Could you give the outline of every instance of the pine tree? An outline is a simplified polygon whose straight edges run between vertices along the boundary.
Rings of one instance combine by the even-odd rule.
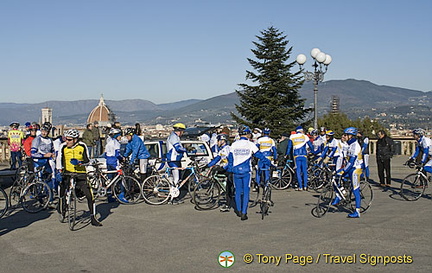
[[[277,136],[284,132],[288,132],[295,129],[296,126],[308,123],[305,118],[311,109],[304,109],[305,99],[300,98],[299,91],[303,83],[301,76],[299,71],[295,73],[290,72],[291,68],[295,65],[295,61],[290,63],[286,63],[291,55],[292,47],[287,48],[288,42],[282,32],[272,26],[265,30],[260,32],[262,36],[256,36],[259,42],[252,42],[257,47],[251,50],[257,59],[248,59],[248,61],[256,72],[250,71],[246,71],[246,80],[250,80],[255,85],[239,84],[241,90],[236,90],[240,100],[240,104],[235,106],[241,117],[231,113],[232,117],[237,123],[250,126],[252,128],[256,127],[261,128],[271,128],[273,136]]]

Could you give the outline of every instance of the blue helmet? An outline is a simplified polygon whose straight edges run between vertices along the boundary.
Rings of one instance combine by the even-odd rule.
[[[425,131],[421,128],[416,128],[418,129],[414,129],[412,132],[412,133],[417,135],[421,137],[425,134]]]
[[[265,135],[269,135],[271,131],[269,128],[264,128],[263,133]]]
[[[345,129],[344,128],[344,133],[347,134],[356,136],[358,132],[358,129],[354,127],[349,127]]]
[[[302,126],[297,126],[299,127],[296,127],[295,131],[298,132],[303,132],[304,131]]]
[[[239,135],[243,135],[250,134],[251,132],[250,128],[248,126],[242,125],[238,128],[238,131]]]

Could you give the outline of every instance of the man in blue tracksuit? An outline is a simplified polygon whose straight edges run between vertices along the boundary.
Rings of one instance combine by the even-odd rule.
[[[251,131],[249,127],[245,126],[241,126],[238,131],[240,139],[234,142],[231,146],[230,152],[228,156],[228,165],[227,170],[233,173],[233,176],[235,188],[235,192],[236,212],[237,216],[241,217],[241,220],[248,220],[247,211],[249,199],[250,188],[252,168],[251,165],[251,157],[254,156],[261,160],[265,163],[268,159],[261,153],[256,145],[249,140],[251,137]]]
[[[293,155],[296,166],[296,172],[298,183],[298,191],[307,190],[308,182],[308,175],[307,171],[308,163],[307,158],[308,152],[307,148],[309,146],[310,152],[314,153],[314,149],[312,144],[308,136],[303,133],[303,129],[300,125],[296,129],[296,134],[291,134],[287,149],[287,155],[289,155],[289,150],[290,152],[292,147],[293,151]]]
[[[267,158],[270,162],[275,162],[277,158],[277,151],[275,141],[269,137],[271,130],[268,128],[266,128],[262,131],[264,136],[257,139],[256,144],[259,149],[259,151],[263,153]],[[260,159],[258,162],[258,168],[256,177],[256,181],[257,185],[264,186],[266,182],[270,180],[270,170],[271,164],[265,163]],[[264,177],[261,176],[262,172]],[[260,181],[263,178],[264,181]]]
[[[348,151],[347,155],[348,161],[345,167],[342,169],[337,170],[337,174],[346,176],[351,178],[352,188],[353,193],[355,198],[355,204],[356,208],[352,213],[348,214],[348,218],[359,218],[360,216],[361,203],[360,182],[360,177],[362,173],[362,168],[363,162],[362,151],[361,147],[356,138],[358,130],[354,127],[348,127],[343,132],[347,137]],[[341,198],[337,193],[336,198],[333,200],[332,205],[336,205],[340,202]]]
[[[140,172],[141,180],[144,180],[147,173],[148,158],[150,157],[150,153],[148,151],[141,138],[135,134],[135,128],[127,128],[125,131],[125,135],[128,141],[125,152],[123,156],[127,158],[130,154],[130,164],[134,164],[136,159],[138,159]]]

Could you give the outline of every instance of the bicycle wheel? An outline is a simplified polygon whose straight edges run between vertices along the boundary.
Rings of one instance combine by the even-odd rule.
[[[36,181],[29,184],[24,190],[20,198],[20,203],[24,210],[30,213],[35,213],[40,211],[46,208],[51,199],[52,194],[50,189],[48,185],[44,182],[40,181]]]
[[[70,194],[67,197],[67,210],[66,210],[69,228],[71,231],[73,230],[75,225],[76,225],[77,213],[77,200],[75,190],[71,190]]]
[[[373,191],[371,185],[365,180],[361,180],[360,183],[360,190],[361,202],[360,213],[364,213],[370,206],[372,202],[373,198]],[[354,210],[356,208],[355,203],[355,198],[353,193],[351,190],[350,196],[351,204],[351,208]]]
[[[334,195],[333,186],[329,185],[328,186],[323,188],[318,199],[316,210],[317,217],[320,218],[324,216],[328,211]]]
[[[260,211],[262,216],[262,220],[264,220],[264,218],[269,212],[269,208],[271,200],[271,189],[270,187],[266,187],[265,189],[264,187],[263,197],[260,204]]]
[[[166,177],[162,177],[159,175],[152,175],[145,179],[142,185],[142,194],[144,199],[146,203],[153,205],[159,205],[163,204],[169,200],[170,194],[170,184]]]
[[[0,189],[0,218],[6,213],[8,209],[9,203],[8,197],[5,191],[1,188]]]
[[[213,180],[204,180],[199,183],[195,188],[193,195],[194,201],[195,206],[199,209],[204,210],[208,210],[218,206],[221,198],[221,188],[219,184],[216,180],[212,179]]]
[[[66,222],[67,214],[67,204],[66,199],[64,196],[63,198],[59,198],[56,209],[58,213],[58,219],[60,223],[64,223]]]
[[[418,174],[411,174],[404,178],[404,179],[401,184],[400,194],[405,200],[410,201],[415,201],[419,199],[421,197],[425,190],[427,184],[423,177],[422,177]]]
[[[138,202],[142,194],[141,193],[141,188],[140,184],[136,178],[129,176],[123,176],[113,184],[111,188],[113,193],[115,197],[120,203],[125,204],[134,204]]]
[[[274,171],[278,173],[277,177],[271,177],[271,185],[274,189],[278,190],[282,190],[287,189],[290,185],[292,181],[293,177],[293,174],[289,168],[278,167],[276,171]]]
[[[251,181],[250,193],[249,204],[250,202],[249,207],[251,208],[256,206],[260,201],[260,197],[261,187],[257,185],[256,181],[255,183],[255,178],[252,178]]]

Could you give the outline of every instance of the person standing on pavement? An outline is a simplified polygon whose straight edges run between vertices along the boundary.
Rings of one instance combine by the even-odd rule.
[[[93,156],[96,157],[97,157],[102,154],[101,149],[101,138],[98,121],[94,121],[92,130],[94,146],[93,149]]]
[[[378,138],[377,145],[376,159],[377,163],[377,168],[380,186],[383,187],[391,187],[391,159],[394,154],[394,144],[393,139],[386,135],[385,131],[381,130],[377,134]]]
[[[89,123],[88,125],[87,123],[86,129],[83,133],[82,137],[82,141],[86,144],[87,148],[90,158],[94,157],[93,156],[93,150],[95,142],[94,141],[93,134],[92,129],[93,131],[93,124]]]
[[[271,165],[269,161],[264,154],[260,152],[258,147],[254,143],[250,141],[251,137],[251,129],[247,126],[240,126],[238,131],[240,139],[234,142],[231,146],[230,152],[228,156],[228,164],[227,171],[233,173],[233,176],[235,188],[235,195],[236,213],[241,219],[243,221],[248,219],[247,212],[249,200],[252,169],[251,164],[251,158],[253,156],[261,160],[265,164]]]
[[[10,152],[11,164],[11,170],[16,170],[17,168],[16,164],[18,160],[18,167],[21,167],[22,163],[22,158],[21,151],[24,137],[24,133],[20,130],[18,129],[19,127],[19,123],[17,122],[13,122],[10,126],[11,128],[8,133],[8,143]]]

